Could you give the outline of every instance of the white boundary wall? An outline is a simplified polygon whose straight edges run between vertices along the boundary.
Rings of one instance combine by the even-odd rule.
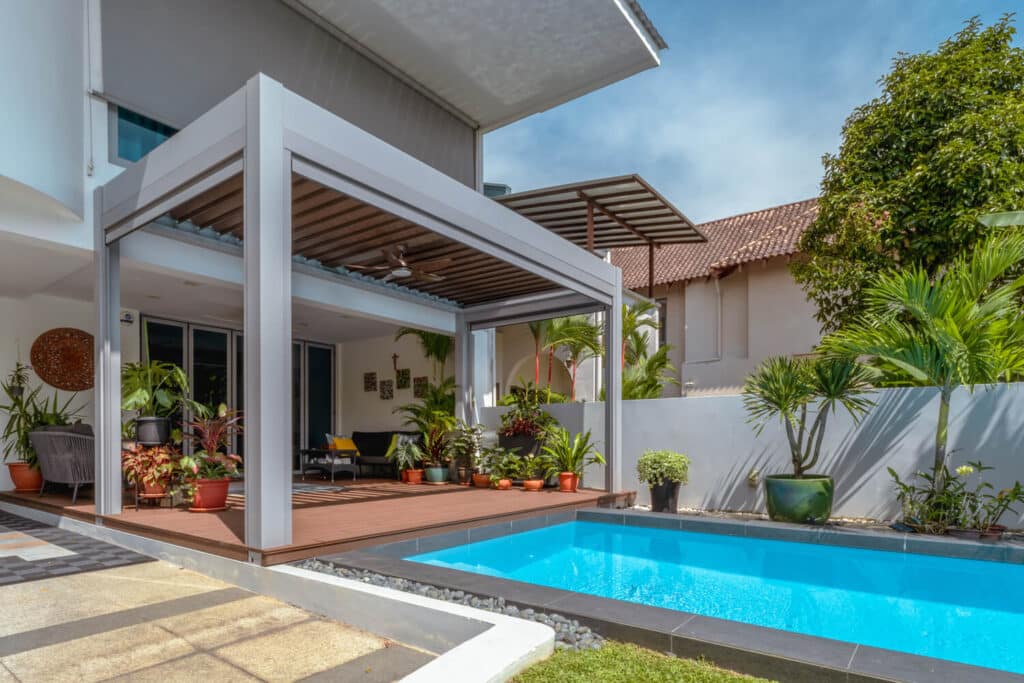
[[[739,395],[623,401],[623,489],[638,491],[638,504],[649,504],[649,492],[636,479],[636,461],[645,449],[670,449],[685,453],[691,459],[690,482],[680,491],[680,508],[764,512],[763,485],[749,486],[748,475],[753,468],[762,475],[789,472],[789,450],[780,424],[769,424],[759,438],[755,435]],[[817,472],[831,474],[837,482],[833,515],[891,520],[900,513],[888,467],[894,468],[904,478],[931,466],[939,394],[935,388],[880,389],[873,395],[876,405],[857,426],[844,411],[831,418]],[[951,467],[976,459],[997,469],[985,474],[997,490],[1024,479],[1024,383],[978,387],[973,394],[962,388],[953,395],[950,419]],[[600,403],[552,406],[552,412],[572,432],[589,427],[596,436],[602,434]],[[1016,516],[1005,516],[1002,523],[1024,527],[1024,506]],[[484,409],[484,423],[494,426],[502,409]],[[587,484],[598,487],[603,479],[586,473]]]

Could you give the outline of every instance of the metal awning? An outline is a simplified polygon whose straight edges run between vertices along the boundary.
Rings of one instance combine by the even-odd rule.
[[[667,244],[706,242],[706,238],[684,214],[637,174],[585,181],[495,197],[497,201],[567,240],[591,251],[642,246],[649,247],[649,259],[653,263],[655,248]],[[648,286],[650,296],[653,289],[652,281]]]

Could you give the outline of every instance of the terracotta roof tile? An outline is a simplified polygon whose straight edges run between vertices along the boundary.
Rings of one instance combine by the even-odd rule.
[[[707,222],[696,226],[708,238],[706,243],[666,245],[656,251],[655,284],[665,284],[711,276],[714,272],[749,262],[796,253],[799,238],[817,216],[817,199],[809,199]],[[629,288],[644,288],[648,281],[647,267],[648,255],[646,246],[613,250],[612,262],[623,270],[623,285]]]

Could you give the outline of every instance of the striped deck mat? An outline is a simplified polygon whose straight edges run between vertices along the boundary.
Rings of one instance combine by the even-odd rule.
[[[302,483],[293,483],[292,508],[298,508],[335,505],[448,493],[453,493],[468,490],[469,487],[454,485],[439,486],[419,485],[412,485],[396,482],[350,486],[331,486]],[[228,494],[228,503],[231,509],[244,509],[245,504],[244,492],[234,491]]]

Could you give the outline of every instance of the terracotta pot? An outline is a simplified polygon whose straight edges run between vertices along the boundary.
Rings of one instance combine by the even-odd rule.
[[[473,473],[472,478],[472,482],[475,487],[482,488],[489,488],[491,485],[490,478],[488,474]]]
[[[400,478],[403,483],[408,483],[408,474],[409,470],[407,469],[403,469],[400,473]]]
[[[158,482],[154,484],[143,482],[143,495],[150,497],[162,496],[166,495],[167,486],[166,482]]]
[[[559,491],[564,492],[576,492],[579,484],[579,478],[575,473],[569,472],[563,472],[558,474]]]
[[[31,468],[27,462],[19,461],[7,464],[10,476],[15,486],[15,492],[31,492],[38,493],[42,486],[43,480],[40,468]]]
[[[498,490],[507,490],[511,489],[512,485],[512,481],[509,479],[501,479],[493,486]]]
[[[406,470],[407,476],[407,484],[421,484],[423,480],[424,470],[420,469],[410,469]]]
[[[523,489],[526,491],[540,491],[544,488],[545,480],[541,479],[528,479],[523,481]]]
[[[221,479],[199,479],[194,482],[195,490],[192,504],[188,509],[192,512],[207,512],[220,511],[226,509],[226,505],[230,479],[225,478]]]

